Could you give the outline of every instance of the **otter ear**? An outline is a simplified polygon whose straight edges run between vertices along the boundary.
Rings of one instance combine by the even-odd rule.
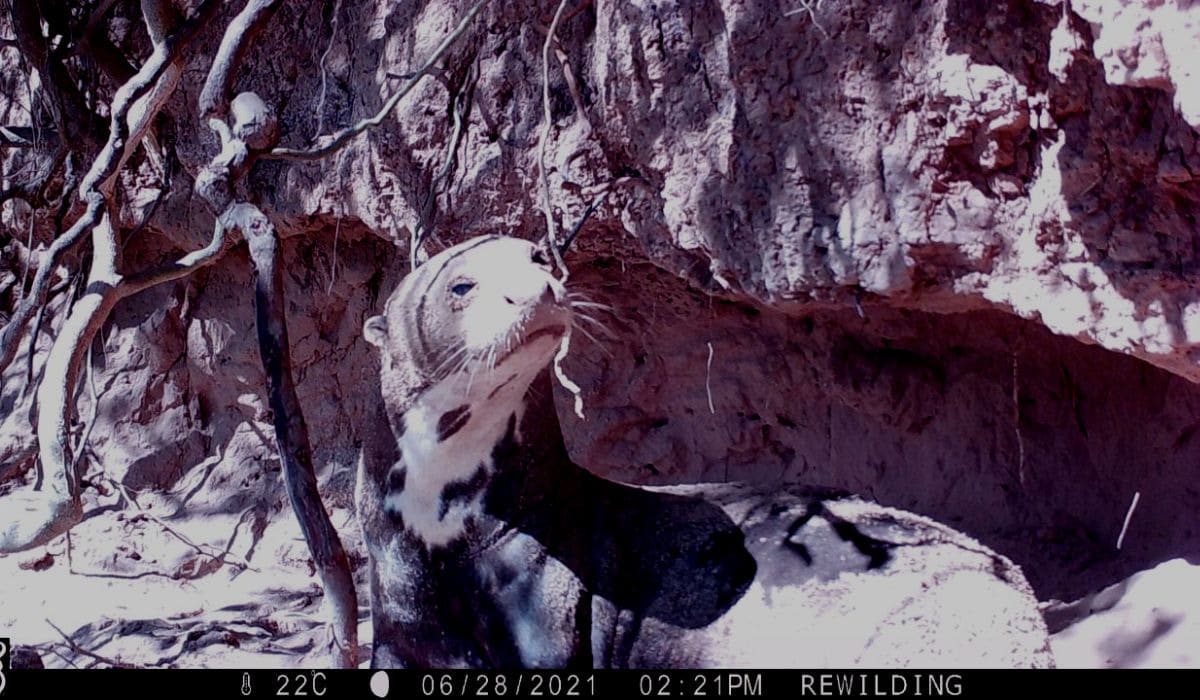
[[[377,315],[369,317],[365,322],[363,328],[363,334],[366,341],[375,346],[382,349],[385,345],[388,332],[387,323],[385,317]]]

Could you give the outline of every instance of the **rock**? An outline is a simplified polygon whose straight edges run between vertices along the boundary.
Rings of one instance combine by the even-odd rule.
[[[1200,584],[1200,565],[1186,559],[1172,559],[1068,604],[1055,602],[1046,613],[1055,630],[1051,640],[1055,656],[1060,666],[1095,668],[1194,668],[1200,665],[1196,641],[1200,636],[1200,604],[1194,595]]]
[[[1037,601],[1018,566],[970,538],[925,518],[865,501],[809,488],[741,488],[731,485],[715,484],[662,489],[676,495],[705,498],[720,505],[746,535],[746,547],[758,563],[757,574],[742,598],[704,632],[725,642],[709,649],[712,663],[722,666],[765,667],[1052,667],[1055,663]],[[700,581],[672,581],[683,596]],[[644,636],[663,623],[652,618],[641,622]]]

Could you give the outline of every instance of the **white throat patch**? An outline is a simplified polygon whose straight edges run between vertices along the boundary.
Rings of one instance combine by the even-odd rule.
[[[546,350],[556,344],[556,337],[547,336],[516,352],[495,368],[467,368],[448,377],[424,392],[404,414],[404,432],[399,441],[405,473],[401,488],[387,488],[384,504],[386,512],[401,515],[405,527],[431,547],[446,545],[465,534],[469,519],[480,512],[486,484],[494,469],[492,455],[495,448],[505,436],[512,415],[519,426],[524,407],[524,395],[531,381],[545,364]]]

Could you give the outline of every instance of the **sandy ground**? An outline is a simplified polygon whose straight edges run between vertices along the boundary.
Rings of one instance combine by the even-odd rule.
[[[47,668],[128,665],[150,667],[328,667],[330,638],[319,584],[310,567],[307,550],[293,519],[273,514],[265,528],[256,513],[155,519],[127,510],[102,512],[79,525],[71,535],[70,555],[65,536],[48,546],[19,555],[0,556],[0,636],[10,636],[15,645],[34,646]],[[360,609],[360,641],[369,649],[370,627],[366,607]],[[348,521],[349,513],[335,509],[333,519],[339,526]]]
[[[0,556],[0,636],[11,637],[15,645],[33,647],[48,668],[124,665],[147,667],[327,667],[330,662],[327,610],[295,520],[279,500],[258,501],[254,507],[227,512],[187,511],[175,516],[168,501],[147,505],[149,498],[138,498],[147,511],[93,504],[93,514],[72,531],[69,550],[66,536],[48,546],[18,555]],[[1061,667],[1200,667],[1200,565],[1176,558],[1078,601],[1045,603],[1056,660]],[[330,515],[342,533],[355,566],[360,596],[365,596],[363,554],[349,510],[336,507]],[[371,633],[365,598],[360,598],[360,643],[365,661]]]

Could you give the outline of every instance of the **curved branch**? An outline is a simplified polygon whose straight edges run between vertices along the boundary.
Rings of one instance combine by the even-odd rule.
[[[221,3],[216,0],[203,0],[193,17],[184,22],[172,35],[155,44],[153,52],[134,77],[119,88],[113,99],[111,110],[112,114],[109,138],[81,183],[81,197],[92,191],[107,192],[115,175],[133,151],[144,132],[169,95],[168,91],[159,89],[164,83],[177,82],[179,76],[163,81],[163,76],[172,67],[181,68],[183,53],[195,39],[198,32],[213,15]],[[149,94],[150,100],[141,100]]]
[[[235,199],[235,186],[260,151],[274,146],[277,138],[276,120],[270,108],[254,92],[244,92],[229,102],[233,70],[240,62],[246,43],[262,28],[277,6],[277,0],[251,0],[227,28],[198,101],[200,115],[220,139],[221,149],[196,179],[196,190],[212,207],[224,210],[218,221],[213,244],[195,255],[202,257],[221,245],[218,241],[226,229],[239,231],[248,242],[254,267],[256,327],[279,455],[291,504],[318,572],[333,615],[332,626],[337,666],[354,669],[357,656],[357,596],[347,557],[339,537],[324,508],[317,486],[307,425],[296,393],[291,364],[278,236],[274,226],[258,206]]]
[[[336,152],[352,139],[370,128],[378,126],[405,96],[427,75],[432,71],[434,65],[447,50],[460,38],[487,0],[478,0],[452,32],[446,36],[434,52],[415,73],[412,73],[409,82],[398,92],[391,96],[376,114],[330,136],[324,144],[306,149],[276,148],[261,155],[265,159],[273,159],[299,161],[309,161],[321,159]]]
[[[52,346],[44,367],[44,375],[37,392],[39,410],[37,424],[39,453],[47,482],[58,495],[74,498],[78,495],[77,475],[68,468],[72,463],[68,429],[71,419],[72,400],[84,358],[96,334],[119,301],[156,284],[180,278],[201,267],[212,263],[227,249],[229,242],[225,223],[220,218],[216,224],[212,241],[203,249],[186,255],[165,268],[125,278],[115,270],[116,240],[109,215],[105,212],[93,230],[94,256],[83,296],[74,304]]]
[[[183,54],[221,3],[216,0],[204,0],[194,16],[183,23],[172,36],[155,46],[154,52],[134,77],[119,89],[112,103],[109,138],[81,183],[79,197],[87,205],[86,210],[64,234],[54,241],[40,262],[30,293],[24,298],[0,333],[0,372],[10,364],[17,351],[21,335],[38,307],[45,302],[52,276],[66,253],[74,249],[99,221],[105,205],[105,196],[121,166],[129,156],[170,93],[166,86],[172,89],[181,71]],[[168,69],[172,68],[173,79],[162,80]]]
[[[154,52],[138,73],[118,90],[112,104],[109,139],[82,181],[80,196],[88,208],[67,233],[56,239],[40,262],[31,292],[22,302],[0,335],[0,371],[11,362],[21,333],[34,309],[45,303],[51,275],[63,255],[80,242],[87,231],[92,232],[93,256],[85,293],[72,307],[48,354],[37,395],[39,410],[37,424],[38,445],[46,492],[10,494],[1,502],[0,552],[21,551],[52,540],[79,522],[81,511],[78,479],[71,466],[69,431],[75,389],[86,350],[118,301],[152,283],[186,274],[178,266],[159,277],[138,278],[141,284],[132,284],[116,271],[117,245],[107,205],[115,177],[182,76],[182,54],[220,4],[217,0],[203,0],[195,15],[169,37],[155,42]],[[165,0],[144,0],[143,7],[152,37],[161,38],[171,12]],[[200,256],[201,261],[210,261],[216,255]]]
[[[235,67],[240,66],[247,42],[260,32],[265,24],[279,7],[279,0],[249,0],[246,6],[229,24],[215,56],[198,100],[200,118],[205,121],[215,118],[223,119],[227,114]]]
[[[164,267],[128,276],[123,279],[124,292],[121,296],[128,296],[156,285],[185,277],[200,268],[208,266],[220,258],[233,242],[228,235],[228,220],[225,214],[215,222],[213,235],[208,245],[201,249],[185,255]]]
[[[60,264],[64,255],[78,244],[98,219],[105,205],[104,196],[93,192],[87,201],[87,209],[74,225],[52,243],[39,263],[30,292],[17,306],[8,322],[0,333],[0,371],[8,367],[17,351],[21,334],[36,311],[45,302],[51,283],[51,277]]]

